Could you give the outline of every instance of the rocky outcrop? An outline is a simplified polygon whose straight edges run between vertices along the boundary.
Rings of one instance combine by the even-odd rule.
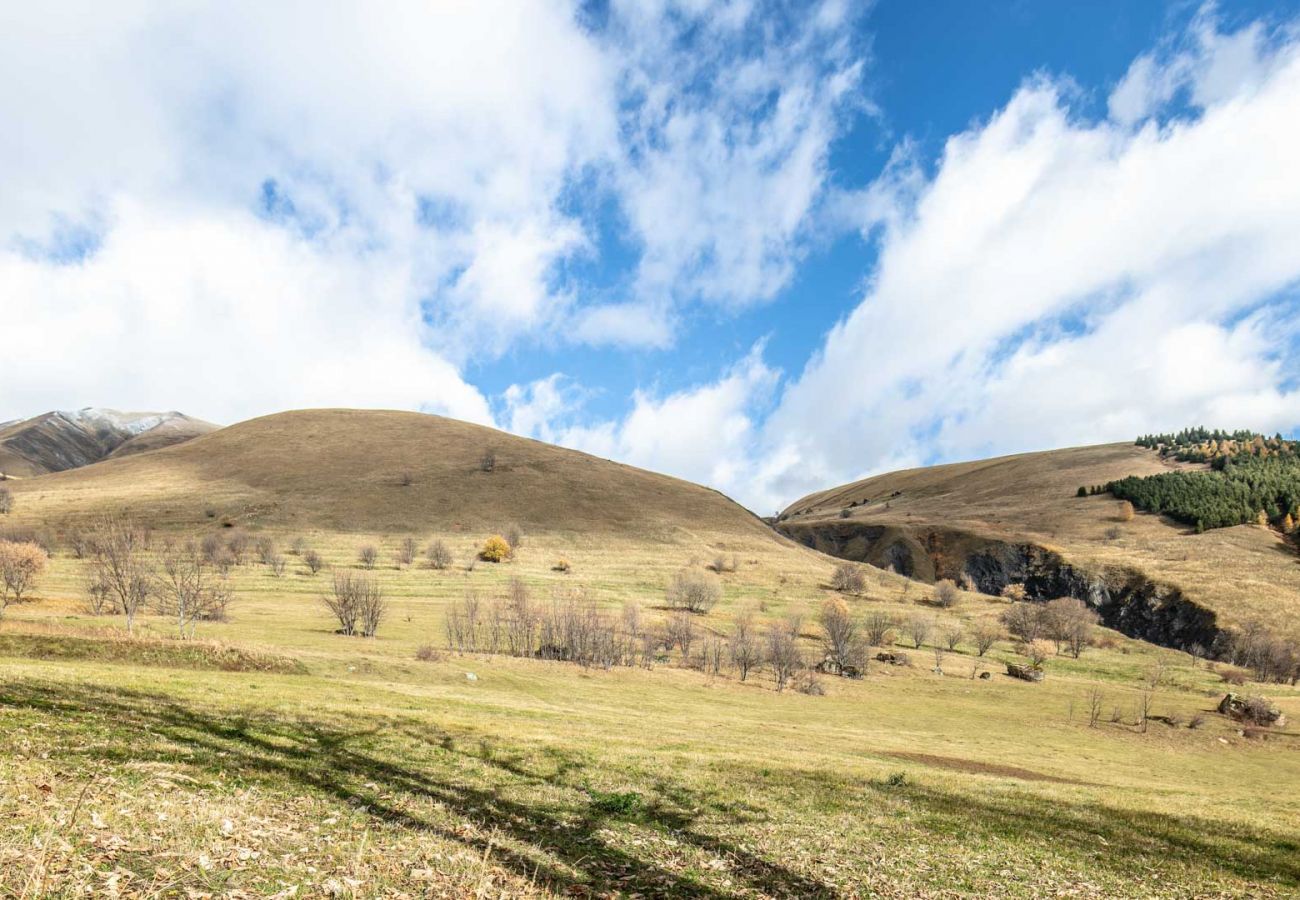
[[[1221,633],[1214,612],[1186,598],[1178,587],[1154,582],[1138,569],[1113,567],[1098,571],[1069,562],[1057,552],[1030,542],[1002,541],[954,529],[928,528],[912,529],[844,521],[804,525],[781,524],[781,530],[790,537],[827,554],[889,569],[925,582],[968,577],[981,592],[997,596],[1009,584],[1023,585],[1028,600],[1043,601],[1067,596],[1081,599],[1098,612],[1103,624],[1129,636],[1178,649],[1213,648]]]

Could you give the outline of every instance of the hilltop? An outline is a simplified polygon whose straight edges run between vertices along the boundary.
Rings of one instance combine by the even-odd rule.
[[[22,478],[83,467],[105,459],[129,455],[183,442],[218,429],[216,425],[176,412],[123,412],[111,409],[88,407],[73,411],[52,411],[31,418],[4,423],[0,427],[0,472],[8,476]]]
[[[1254,621],[1291,628],[1300,609],[1300,561],[1292,544],[1275,529],[1254,524],[1212,529],[1202,534],[1167,517],[1145,513],[1126,515],[1122,501],[1107,492],[1078,497],[1080,486],[1104,486],[1127,478],[1209,470],[1209,466],[1129,442],[1031,453],[882,474],[804,497],[783,510],[777,526],[785,533],[827,552],[888,567],[922,580],[970,577],[980,589],[996,594],[1008,582],[1025,582],[1032,596],[1070,593],[1095,600],[1103,596],[1122,601],[1140,595],[1149,608],[1132,626],[1140,636],[1179,646],[1212,638],[1214,629]]]

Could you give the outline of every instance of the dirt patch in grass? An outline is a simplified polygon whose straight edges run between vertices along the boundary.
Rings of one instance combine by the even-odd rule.
[[[0,656],[44,660],[75,660],[186,669],[291,674],[305,672],[302,663],[290,657],[208,641],[189,641],[129,637],[118,634],[77,634],[0,632]]]
[[[1051,775],[1012,765],[986,763],[968,759],[913,752],[892,752],[885,755],[895,758],[918,763],[925,765],[973,774],[981,774],[1030,781],[1087,786],[1096,786],[1084,781]]]

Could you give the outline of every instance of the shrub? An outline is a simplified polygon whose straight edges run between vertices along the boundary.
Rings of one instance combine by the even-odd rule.
[[[552,567],[552,570],[557,572],[568,573],[571,571],[572,565],[568,559],[561,557],[555,563]]]
[[[842,563],[836,567],[832,575],[831,582],[832,588],[838,591],[856,595],[864,592],[866,585],[865,574],[860,566],[850,563]]]
[[[834,674],[847,675],[860,675],[865,669],[866,653],[859,632],[859,626],[844,601],[839,598],[831,598],[823,604],[819,617],[824,633],[825,662],[827,670]]]
[[[499,535],[493,535],[486,540],[478,555],[482,560],[499,564],[512,556],[511,544],[503,537]]]
[[[416,660],[424,662],[432,662],[439,661],[442,657],[441,653],[435,646],[428,644],[424,644],[417,648],[415,655]]]
[[[495,451],[489,450],[484,453],[480,458],[479,465],[480,470],[486,473],[490,473],[495,470],[497,463],[497,459]]]
[[[941,635],[944,645],[950,651],[954,651],[965,635],[964,627],[958,622],[953,622],[944,626],[942,630]]]
[[[377,548],[372,545],[364,545],[358,549],[358,560],[362,567],[368,570],[373,569],[376,563],[378,555]]]
[[[0,514],[8,514],[12,509],[12,494],[8,487],[0,487]]]
[[[1000,593],[1002,597],[1013,602],[1020,602],[1025,600],[1027,595],[1026,589],[1023,584],[1008,584],[1002,589]]]
[[[323,567],[323,561],[319,553],[314,549],[307,549],[302,554],[303,561],[312,575],[317,574]]]
[[[740,681],[745,681],[750,671],[762,663],[762,650],[755,627],[753,613],[746,609],[736,616],[728,643],[730,659],[737,670]]]
[[[947,609],[955,607],[960,599],[960,594],[956,584],[950,580],[946,579],[940,581],[935,585],[934,594],[934,601],[937,606]]]
[[[394,555],[394,560],[398,567],[410,565],[413,563],[417,550],[417,546],[415,540],[409,536],[403,539]]]
[[[696,637],[694,620],[686,611],[680,611],[670,616],[665,625],[665,646],[670,650],[674,647],[680,648],[683,660],[690,658],[690,649]]]
[[[1188,722],[1188,729],[1198,729],[1203,726],[1206,720],[1206,716],[1202,713],[1199,712],[1192,715]]]
[[[1053,653],[1053,648],[1050,642],[1042,640],[1032,640],[1025,644],[1023,650],[1024,655],[1030,660],[1032,666],[1036,669],[1040,669],[1042,665]]]
[[[270,564],[271,576],[278,578],[284,575],[286,567],[286,559],[283,555],[277,554],[271,558]]]
[[[907,631],[917,649],[928,639],[933,627],[933,620],[918,614],[910,617],[907,623]]]
[[[888,614],[881,612],[871,612],[864,621],[864,629],[867,642],[870,646],[884,647],[892,643],[894,630],[896,626],[894,619]]]
[[[429,544],[426,550],[425,555],[431,567],[437,570],[445,570],[451,565],[453,560],[451,551],[447,544],[442,539],[436,539]]]
[[[775,681],[775,687],[778,692],[782,692],[792,678],[803,665],[803,659],[796,642],[798,627],[792,622],[770,624],[767,632],[766,649],[767,661]]]
[[[1099,620],[1099,615],[1078,598],[1064,597],[1050,601],[1038,611],[1044,634],[1056,643],[1057,653],[1064,644],[1074,658],[1078,658],[1088,643]]]
[[[339,622],[339,634],[373,637],[387,612],[387,603],[377,582],[372,578],[347,572],[335,572],[331,592],[323,595],[322,602]]]
[[[0,541],[0,616],[10,602],[22,602],[44,570],[47,560],[47,554],[40,546],[31,542],[22,542]]]
[[[236,566],[243,566],[249,548],[250,537],[239,528],[231,531],[227,537],[226,546]],[[145,543],[147,544],[147,537]]]
[[[505,528],[503,532],[503,536],[512,552],[519,549],[523,545],[525,536],[521,526],[513,522]]]
[[[635,791],[606,793],[590,788],[586,789],[591,798],[590,805],[593,810],[607,814],[628,816],[633,815],[641,809],[643,804],[641,795]]]
[[[304,537],[300,536],[295,536],[290,543],[289,554],[300,557],[306,548],[306,541]]]
[[[697,613],[707,613],[718,603],[722,595],[721,585],[714,576],[691,570],[684,570],[675,574],[670,582],[666,591],[667,605],[671,608]]]
[[[994,645],[1001,635],[999,629],[991,622],[981,622],[972,629],[971,636],[978,656],[984,656]]]
[[[1135,516],[1135,511],[1133,503],[1128,500],[1121,500],[1116,517],[1119,522],[1129,522],[1133,520]]]
[[[1043,631],[1043,625],[1042,606],[1026,602],[1015,602],[1002,613],[1001,620],[1011,634],[1025,642],[1030,642],[1037,639]]]
[[[272,561],[276,555],[276,546],[274,540],[268,536],[262,536],[256,539],[255,546],[259,561],[264,565],[271,565]]]
[[[813,696],[825,696],[825,688],[815,672],[810,669],[804,669],[796,677],[794,683],[795,690],[803,694]]]

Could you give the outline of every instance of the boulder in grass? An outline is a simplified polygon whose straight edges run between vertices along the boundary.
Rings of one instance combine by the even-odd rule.
[[[1229,691],[1223,698],[1217,708],[1219,713],[1253,725],[1283,727],[1286,720],[1280,709],[1264,698],[1260,697],[1245,697]]]

